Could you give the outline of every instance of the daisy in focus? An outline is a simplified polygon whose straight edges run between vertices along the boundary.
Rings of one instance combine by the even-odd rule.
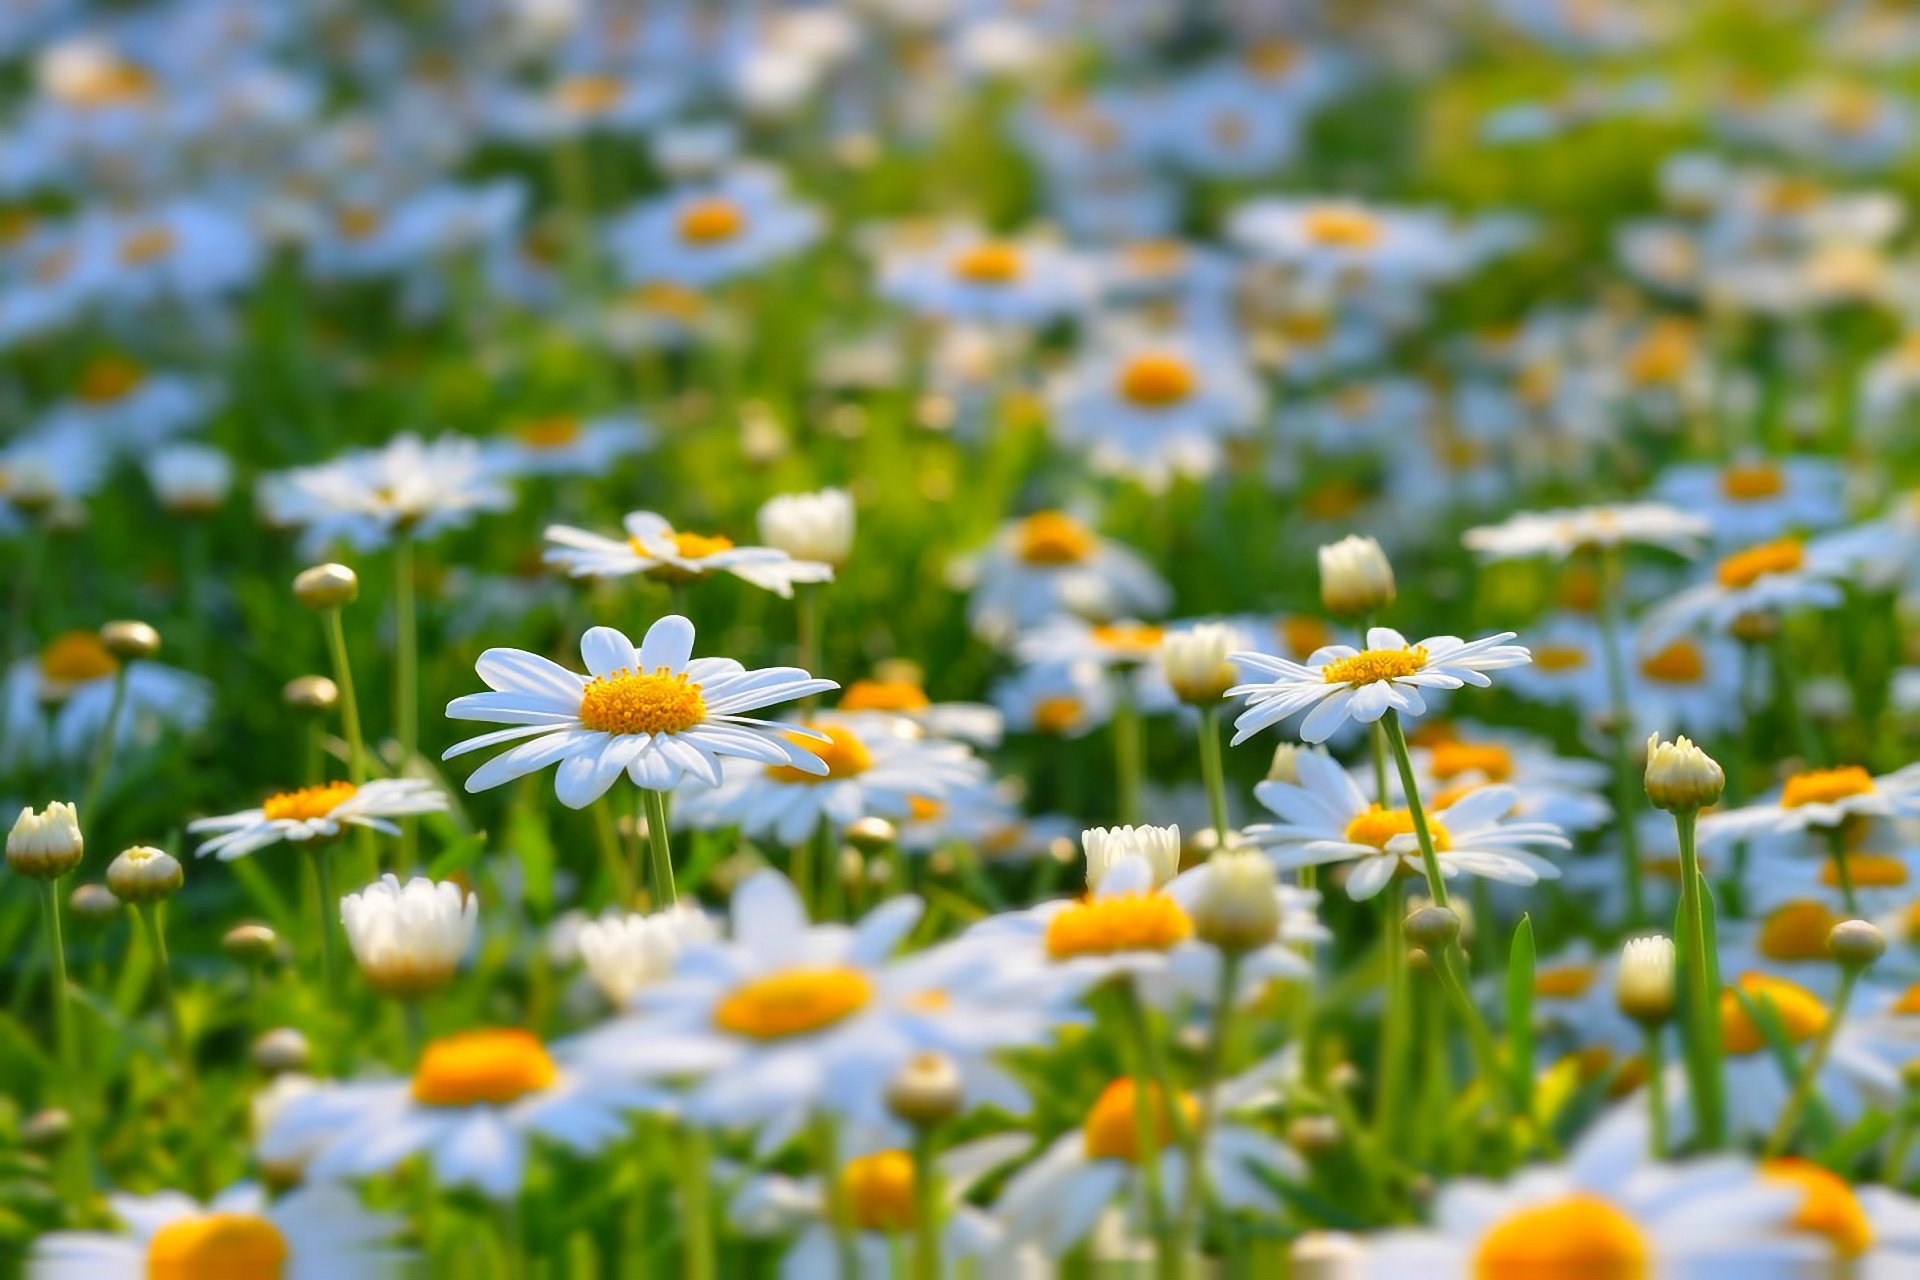
[[[698,580],[716,573],[727,573],[785,598],[791,598],[795,584],[831,581],[835,572],[830,564],[796,559],[784,551],[764,546],[737,546],[726,536],[677,531],[665,518],[651,512],[633,512],[624,518],[625,539],[619,539],[564,525],[549,526],[545,534],[549,546],[543,557],[548,565],[579,579],[641,574],[661,582],[677,584]]]
[[[465,789],[476,793],[558,763],[556,794],[566,806],[581,809],[603,795],[623,772],[638,786],[664,792],[689,775],[716,785],[721,781],[720,757],[735,756],[787,767],[807,776],[825,774],[828,765],[798,743],[825,736],[751,717],[746,712],[839,687],[789,666],[750,671],[731,658],[691,658],[695,629],[686,618],[672,614],[653,623],[639,648],[614,628],[594,627],[581,638],[581,657],[590,674],[582,675],[521,649],[491,649],[482,654],[475,669],[492,692],[462,696],[448,704],[448,718],[508,725],[448,748],[443,760],[509,742],[516,744],[469,775]]]
[[[390,819],[446,810],[447,798],[433,783],[418,779],[377,779],[359,786],[341,780],[270,795],[260,807],[231,814],[194,820],[186,828],[192,834],[213,834],[196,849],[198,856],[216,855],[221,861],[233,860],[281,842],[307,844],[335,839],[354,826],[397,836],[401,829]]]

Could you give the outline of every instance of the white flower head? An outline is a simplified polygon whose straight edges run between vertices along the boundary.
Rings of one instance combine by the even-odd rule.
[[[737,546],[730,538],[675,529],[666,519],[652,512],[632,512],[623,519],[624,538],[614,538],[570,526],[554,525],[546,529],[545,563],[573,577],[606,577],[638,574],[669,583],[684,583],[725,572],[788,599],[795,584],[831,581],[834,569],[828,563],[797,558],[774,546]]]
[[[1109,870],[1122,860],[1138,858],[1144,860],[1151,870],[1151,882],[1154,887],[1164,886],[1179,872],[1182,848],[1179,826],[1140,825],[1086,829],[1081,834],[1087,862],[1087,883],[1090,891],[1097,889]]]
[[[1328,611],[1338,617],[1359,617],[1391,604],[1396,597],[1396,584],[1391,564],[1378,542],[1372,537],[1350,535],[1336,542],[1321,546],[1318,553],[1322,601]]]
[[[851,497],[844,489],[830,488],[811,493],[776,495],[760,507],[757,519],[762,542],[798,560],[817,562],[837,568],[844,566],[851,553],[855,529],[855,513]]]
[[[9,868],[16,873],[34,878],[51,879],[64,875],[79,864],[84,854],[84,842],[74,803],[53,801],[39,814],[29,807],[23,807],[6,838],[5,853]]]
[[[719,932],[712,918],[697,908],[677,907],[651,914],[614,915],[582,924],[577,935],[579,954],[594,982],[615,1006],[625,1005],[645,987],[668,976],[683,948],[691,943],[716,941]]]
[[[1225,623],[1202,623],[1191,627],[1167,632],[1162,642],[1160,654],[1162,669],[1168,683],[1183,701],[1196,705],[1209,705],[1216,702],[1239,681],[1239,670],[1229,656],[1248,647],[1248,640],[1236,627]]]
[[[380,994],[413,998],[440,989],[451,979],[472,942],[478,919],[478,899],[458,885],[415,876],[404,885],[390,873],[360,892],[346,895],[340,902],[340,916],[357,965],[370,986]]]
[[[391,819],[445,810],[447,799],[439,787],[425,779],[376,779],[360,786],[342,780],[270,795],[259,808],[189,822],[189,833],[215,833],[195,851],[200,856],[214,855],[227,862],[283,841],[303,845],[335,839],[353,826],[397,836],[401,830]]]
[[[1648,1023],[1663,1022],[1672,1016],[1676,995],[1676,948],[1672,939],[1661,934],[1629,939],[1624,945],[1616,980],[1616,998],[1621,1010],[1637,1020]]]

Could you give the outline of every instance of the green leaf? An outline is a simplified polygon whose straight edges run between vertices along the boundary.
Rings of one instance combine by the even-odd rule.
[[[1523,914],[1513,935],[1506,981],[1506,1011],[1508,1022],[1508,1066],[1511,1076],[1512,1095],[1521,1114],[1532,1115],[1534,1053],[1532,1013],[1536,976],[1536,950],[1530,916]]]
[[[472,864],[484,850],[486,843],[486,833],[482,831],[470,834],[455,836],[446,842],[428,867],[427,874],[430,879],[440,880]]]
[[[1854,1125],[1817,1153],[1815,1157],[1816,1162],[1844,1176],[1868,1152],[1877,1146],[1893,1127],[1893,1118],[1884,1111],[1873,1109],[1865,1113]]]

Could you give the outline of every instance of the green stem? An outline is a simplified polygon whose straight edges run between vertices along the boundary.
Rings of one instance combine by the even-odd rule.
[[[1164,1280],[1178,1280],[1180,1264],[1162,1186],[1160,1161],[1163,1148],[1160,1120],[1155,1103],[1171,1125],[1180,1115],[1179,1109],[1156,1068],[1158,1055],[1152,1045],[1152,1032],[1137,993],[1129,981],[1118,989],[1123,1018],[1134,1042],[1135,1064],[1133,1087],[1136,1148],[1149,1229],[1155,1241],[1156,1274]]]
[[[1219,708],[1211,705],[1202,710],[1198,739],[1201,769],[1207,790],[1217,849],[1226,849],[1230,829],[1229,824],[1222,744],[1220,739]]]
[[[1620,638],[1620,564],[1617,552],[1609,551],[1601,555],[1600,578],[1601,635],[1609,699],[1609,732],[1613,750],[1616,822],[1620,835],[1627,906],[1626,927],[1631,931],[1644,921],[1644,869],[1635,817],[1642,792],[1640,775],[1634,768],[1630,739],[1631,710],[1624,658]]]
[[[1139,710],[1132,700],[1130,691],[1123,688],[1117,696],[1112,718],[1119,822],[1125,826],[1139,823],[1141,789],[1144,763],[1144,726]]]
[[[940,1172],[935,1160],[937,1126],[921,1125],[916,1128],[912,1147],[914,1204],[914,1236],[911,1273],[912,1280],[941,1280],[941,1217]]]
[[[338,688],[342,723],[349,747],[348,767],[350,780],[357,786],[365,783],[368,773],[366,751],[346,642],[341,609],[335,608],[326,611],[324,628],[335,682]]]
[[[111,697],[100,739],[96,744],[88,781],[79,810],[84,820],[93,818],[102,795],[115,750],[118,726],[123,713],[126,697],[128,677],[126,664],[122,662],[116,669]]]
[[[1669,1148],[1665,1082],[1665,1052],[1662,1028],[1656,1024],[1648,1024],[1643,1027],[1644,1049],[1650,1121],[1650,1155],[1656,1161],[1664,1159]]]
[[[1703,1149],[1714,1150],[1724,1145],[1723,1075],[1716,987],[1718,970],[1716,939],[1706,925],[1703,876],[1700,871],[1696,841],[1697,810],[1683,810],[1674,812],[1682,876],[1679,932],[1684,935],[1683,963],[1686,970],[1688,1051],[1696,1117]]]
[[[1837,880],[1842,893],[1845,909],[1849,916],[1857,916],[1858,909],[1849,853],[1842,824],[1837,824],[1827,829],[1826,833]]]
[[[596,841],[604,869],[621,910],[633,910],[638,871],[622,856],[612,808],[614,801],[605,797],[592,805]]]
[[[1825,1021],[1801,1070],[1789,1098],[1778,1119],[1764,1151],[1765,1157],[1772,1158],[1781,1154],[1792,1137],[1800,1114],[1813,1090],[1828,1057],[1862,971],[1860,966],[1848,965],[1843,968],[1842,978],[1830,1015]]]
[[[324,989],[330,999],[337,997],[340,991],[335,918],[340,907],[332,892],[331,871],[325,846],[320,846],[307,851],[307,861],[312,874],[316,904],[317,928],[320,941]]]
[[[1381,1025],[1375,1121],[1379,1144],[1383,1150],[1396,1151],[1406,1072],[1410,1008],[1407,951],[1403,930],[1405,913],[1403,884],[1397,870],[1383,894],[1384,916],[1382,924],[1385,976],[1385,1006]]]
[[[620,1260],[619,1273],[631,1280],[649,1280],[653,1272],[648,1256],[650,1238],[649,1199],[652,1166],[655,1149],[652,1117],[641,1115],[636,1118],[631,1157],[634,1171],[633,1184],[625,1198],[619,1224],[618,1251]]]
[[[191,1075],[191,1064],[182,1021],[180,1017],[170,970],[170,962],[162,925],[159,919],[160,906],[156,903],[143,903],[134,905],[154,963],[154,983],[168,1031],[170,1044],[183,1072]]]
[[[1445,908],[1450,904],[1435,847],[1414,773],[1406,740],[1396,711],[1390,708],[1380,720],[1397,766],[1412,824],[1421,853],[1431,899],[1434,905]]]
[[[1237,986],[1241,956],[1236,952],[1221,953],[1212,1035],[1207,1044],[1198,1083],[1199,1101],[1195,1123],[1187,1144],[1187,1175],[1173,1227],[1173,1245],[1177,1257],[1185,1258],[1190,1244],[1195,1241],[1208,1196],[1205,1174],[1207,1142],[1218,1110],[1218,1087],[1236,1005]]]
[[[394,720],[401,753],[397,773],[404,777],[413,771],[418,750],[419,716],[418,622],[416,603],[414,543],[410,533],[402,529],[394,543],[394,598],[396,629],[395,698]],[[411,870],[417,861],[418,819],[406,816],[400,819],[401,832],[399,866],[403,873]]]
[[[816,1168],[825,1185],[829,1224],[834,1240],[839,1277],[858,1277],[860,1273],[844,1176],[838,1153],[837,1135],[832,1117],[824,1112],[816,1112],[812,1122]]]
[[[716,1269],[714,1226],[710,1193],[712,1175],[709,1140],[705,1131],[696,1125],[688,1125],[684,1145],[683,1187],[684,1233],[685,1244],[683,1273],[687,1280],[714,1280]]]
[[[656,910],[674,907],[677,901],[670,847],[670,837],[665,793],[654,789],[643,789],[652,862],[651,869],[652,906]]]
[[[53,988],[52,999],[61,1090],[67,1098],[71,1132],[57,1169],[60,1190],[70,1209],[84,1212],[90,1198],[90,1154],[88,1148],[82,1068],[76,1051],[74,1024],[60,910],[58,880],[48,879],[40,881]]]

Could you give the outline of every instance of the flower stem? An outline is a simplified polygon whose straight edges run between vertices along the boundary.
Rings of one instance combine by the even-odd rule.
[[[1859,966],[1849,965],[1844,967],[1841,981],[1831,1010],[1801,1070],[1790,1097],[1781,1112],[1764,1151],[1765,1157],[1772,1158],[1783,1153],[1797,1126],[1799,1115],[1816,1084],[1830,1051],[1862,970]]]
[[[396,634],[394,719],[400,751],[398,774],[404,776],[412,772],[418,751],[419,679],[414,543],[410,533],[403,529],[396,536],[394,547],[394,599]],[[417,859],[418,819],[404,816],[400,821],[401,832],[399,864],[402,873],[411,870]]]
[[[96,744],[88,781],[78,813],[91,818],[96,812],[112,762],[120,720],[123,714],[126,699],[128,675],[124,661],[116,668],[110,702],[99,740]]]
[[[1144,763],[1144,727],[1138,707],[1134,703],[1130,691],[1123,688],[1117,696],[1112,718],[1119,822],[1124,825],[1138,824],[1140,811],[1140,795]]]
[[[860,1273],[844,1176],[839,1157],[834,1121],[827,1112],[815,1112],[812,1122],[816,1169],[826,1188],[827,1211],[836,1252],[838,1275],[842,1277],[858,1277]]]
[[[1173,1226],[1173,1244],[1176,1256],[1184,1258],[1191,1242],[1196,1241],[1209,1190],[1205,1179],[1207,1141],[1217,1113],[1219,1083],[1235,1007],[1241,956],[1230,951],[1221,953],[1212,1033],[1206,1048],[1198,1084],[1199,1098],[1197,1115],[1187,1143],[1187,1176]]]
[[[664,792],[648,788],[643,790],[651,855],[651,885],[654,910],[670,908],[678,904],[672,866],[666,797]]]
[[[310,850],[306,856],[312,872],[316,902],[317,924],[321,950],[324,989],[330,998],[339,994],[339,966],[336,948],[335,919],[339,905],[333,894],[331,870],[326,849],[322,846]]]
[[[686,1127],[683,1173],[684,1245],[684,1275],[687,1280],[714,1280],[716,1269],[714,1230],[710,1190],[712,1175],[709,1138],[703,1129],[691,1124]]]
[[[367,777],[367,757],[347,647],[341,609],[326,609],[324,628],[335,682],[338,687],[342,724],[349,748],[348,770],[350,780],[357,786],[365,782]]]
[[[1697,810],[1681,810],[1674,812],[1682,875],[1680,917],[1676,932],[1681,935],[1686,973],[1688,1061],[1698,1128],[1704,1150],[1715,1150],[1724,1144],[1723,1078],[1717,997],[1718,973],[1716,940],[1706,923],[1704,879],[1700,871],[1696,841]]]
[[[912,1147],[914,1203],[914,1235],[911,1274],[912,1280],[941,1280],[941,1202],[938,1167],[935,1161],[937,1126],[921,1125],[916,1128]]]
[[[1180,1259],[1163,1192],[1160,1163],[1163,1144],[1156,1103],[1171,1125],[1179,1119],[1181,1110],[1168,1092],[1157,1068],[1157,1054],[1152,1045],[1152,1031],[1136,990],[1129,981],[1118,989],[1123,1018],[1134,1042],[1135,1064],[1133,1083],[1135,1134],[1139,1170],[1150,1232],[1155,1240],[1156,1274],[1163,1280],[1176,1280],[1180,1273]]]
[[[168,1030],[169,1041],[183,1072],[191,1076],[191,1064],[183,1024],[180,1017],[170,970],[169,957],[159,913],[161,909],[157,903],[135,904],[135,911],[141,923],[154,964],[154,982]]]
[[[1216,837],[1216,848],[1224,849],[1227,844],[1229,829],[1226,789],[1218,707],[1208,706],[1203,710],[1198,739],[1201,768],[1209,799],[1210,813]]]
[[[1629,733],[1631,709],[1621,637],[1620,592],[1621,568],[1618,553],[1610,550],[1601,555],[1599,580],[1600,628],[1609,700],[1609,734],[1613,749],[1616,816],[1620,834],[1627,907],[1626,927],[1630,930],[1639,926],[1644,920],[1644,870],[1635,819],[1642,790],[1633,763]]]
[[[91,1159],[87,1144],[86,1118],[82,1113],[82,1071],[75,1049],[74,1025],[60,911],[58,880],[48,879],[40,881],[53,988],[52,996],[55,1027],[57,1062],[68,1103],[72,1129],[57,1170],[59,1185],[71,1211],[84,1212],[88,1203]]]
[[[1435,906],[1449,907],[1449,899],[1421,797],[1413,770],[1406,740],[1396,711],[1389,709],[1380,722],[1385,728],[1385,735],[1394,756],[1415,834],[1421,853],[1431,900]]]
[[[1837,880],[1842,893],[1845,910],[1851,917],[1858,914],[1855,888],[1843,824],[1837,824],[1827,829],[1826,835]]]
[[[1406,942],[1403,933],[1405,911],[1403,886],[1397,872],[1383,893],[1384,913],[1382,924],[1385,976],[1385,1004],[1379,1039],[1378,1087],[1374,1124],[1382,1150],[1396,1150],[1408,1054],[1410,999]]]
[[[1650,1156],[1657,1161],[1664,1159],[1668,1149],[1668,1126],[1665,1090],[1665,1052],[1662,1027],[1649,1023],[1643,1029],[1650,1126]]]

